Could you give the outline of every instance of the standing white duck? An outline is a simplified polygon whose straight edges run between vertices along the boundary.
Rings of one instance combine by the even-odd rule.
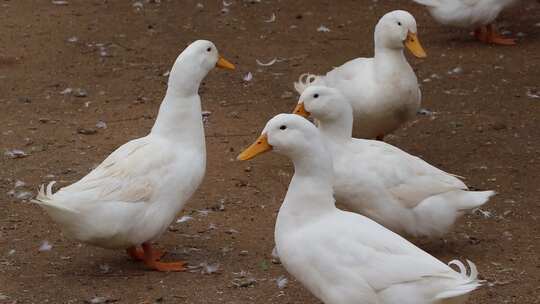
[[[485,43],[489,43],[505,45],[512,45],[516,44],[515,39],[501,36],[493,23],[501,11],[518,1],[516,0],[412,0],[427,7],[434,19],[444,25],[466,28],[474,28],[476,38]]]
[[[211,69],[215,67],[234,69],[234,65],[219,56],[215,46],[211,41],[199,40],[189,45],[177,58],[170,73],[167,91],[159,110],[154,126],[147,136],[130,141],[120,147],[107,157],[102,163],[79,181],[52,193],[53,183],[48,184],[46,191],[42,185],[34,202],[40,204],[67,235],[79,241],[104,248],[117,249],[127,249],[127,253],[136,260],[141,260],[152,269],[160,271],[184,271],[184,262],[159,263],[162,253],[152,248],[151,242],[162,234],[198,187],[205,175],[206,157],[204,129],[201,117],[201,103],[198,91],[201,82]],[[142,245],[142,250],[136,246]]]
[[[237,157],[244,161],[271,149],[292,159],[295,171],[283,203],[278,213],[275,231],[276,247],[283,265],[289,272],[319,299],[327,304],[455,304],[464,303],[469,293],[481,285],[475,265],[469,261],[470,271],[468,276],[464,265],[458,261],[449,262],[459,267],[459,273],[401,237],[366,217],[358,214],[340,210],[335,207],[332,188],[333,175],[331,154],[326,149],[318,129],[302,117],[292,114],[279,114],[268,122],[257,141]]]
[[[352,107],[354,115],[354,122],[353,133],[355,137],[364,138],[376,138],[382,140],[384,136],[415,116],[421,104],[421,94],[415,73],[407,61],[403,53],[404,46],[408,48],[414,55],[421,58],[426,57],[426,54],[418,40],[416,21],[410,13],[400,10],[387,13],[383,16],[375,27],[375,50],[373,58],[358,58],[347,62],[341,66],[333,69],[324,76],[317,76],[309,74],[303,74],[295,85],[296,90],[301,94],[305,88],[311,85],[323,85],[338,89],[349,101]]]
[[[468,191],[466,186],[460,179],[437,168],[417,157],[411,155],[389,144],[373,140],[350,138],[353,120],[350,105],[337,89],[318,86],[311,86],[304,91],[294,112],[305,117],[310,115],[317,120],[320,132],[332,155],[334,172],[334,188],[336,199],[355,212],[363,214],[395,232],[418,236],[438,237],[449,231],[455,223],[456,219],[472,208],[477,208],[486,202],[495,193],[491,191]]]

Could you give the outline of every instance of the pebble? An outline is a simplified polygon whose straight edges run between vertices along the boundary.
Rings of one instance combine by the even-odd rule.
[[[18,100],[18,102],[23,103],[30,103],[32,102],[30,98],[28,97],[20,97],[16,100]]]
[[[86,90],[82,88],[78,88],[73,91],[73,95],[76,97],[78,97],[82,98],[87,97],[88,94]]]
[[[85,135],[92,135],[97,133],[97,130],[93,128],[78,128],[77,131],[77,133]]]

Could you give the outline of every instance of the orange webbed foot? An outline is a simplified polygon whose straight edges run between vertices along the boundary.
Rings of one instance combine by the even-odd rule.
[[[183,261],[171,262],[161,262],[155,257],[157,256],[161,257],[160,251],[154,249],[150,243],[142,243],[142,251],[144,252],[143,256],[143,260],[144,264],[153,270],[165,272],[172,272],[185,271],[187,263]]]
[[[500,45],[516,45],[516,38],[510,38],[502,36],[494,24],[490,24],[481,27],[475,30],[475,37],[482,42]]]
[[[187,263],[183,261],[171,262],[162,262],[151,260],[150,261],[146,261],[143,263],[153,270],[159,271],[162,272],[177,272],[184,271],[188,268],[186,268]]]
[[[144,250],[135,246],[134,246],[127,249],[126,250],[127,254],[133,259],[137,261],[144,261],[145,257],[144,258],[145,255]],[[155,249],[152,248],[151,255],[152,253],[152,259],[156,261],[159,261],[165,254],[165,252]]]

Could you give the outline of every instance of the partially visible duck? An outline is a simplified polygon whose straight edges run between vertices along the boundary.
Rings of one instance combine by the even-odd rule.
[[[356,58],[332,70],[322,77],[304,73],[294,85],[300,95],[309,85],[322,85],[338,89],[345,96],[352,106],[354,119],[353,134],[357,138],[381,139],[415,116],[421,104],[421,94],[416,76],[403,53],[403,49],[408,48],[416,57],[425,58],[426,54],[419,41],[417,34],[417,25],[414,17],[406,11],[398,10],[387,13],[380,19],[375,28],[375,49],[373,58]]]

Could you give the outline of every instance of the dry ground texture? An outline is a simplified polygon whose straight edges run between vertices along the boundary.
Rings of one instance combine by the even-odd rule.
[[[420,246],[441,259],[468,258],[476,263],[486,284],[469,302],[483,304],[516,303],[525,304],[540,303],[540,194],[539,183],[540,155],[540,55],[540,3],[528,0],[503,14],[500,24],[520,38],[518,47],[481,46],[464,31],[438,26],[423,8],[405,0],[281,1],[232,0],[228,2],[197,0],[128,1],[86,0],[53,1],[47,0],[0,0],[0,100],[1,110],[0,161],[0,303],[319,303],[279,265],[272,262],[274,220],[292,173],[291,162],[272,153],[246,163],[233,160],[239,151],[254,139],[269,118],[278,113],[291,111],[297,99],[291,83],[303,72],[323,72],[353,57],[372,55],[372,32],[377,19],[387,11],[399,8],[410,10],[417,18],[420,38],[429,56],[424,60],[409,59],[422,83],[424,107],[432,111],[388,138],[389,142],[446,170],[465,177],[468,184],[477,189],[492,189],[500,193],[480,212],[465,217],[443,241],[413,240]],[[40,207],[27,202],[39,184],[55,179],[63,186],[79,179],[118,146],[131,139],[145,135],[151,127],[166,86],[165,74],[178,54],[191,40],[209,38],[238,68],[234,73],[216,69],[207,77],[201,89],[204,110],[211,112],[206,125],[208,164],[206,179],[180,216],[192,216],[192,220],[173,224],[160,240],[160,246],[170,251],[165,259],[184,258],[192,265],[211,265],[183,273],[153,273],[128,259],[123,252],[98,249],[67,240]],[[24,150],[26,157],[12,159],[3,151]],[[267,62],[275,57],[279,60],[269,67],[259,66],[256,61]],[[277,278],[290,280],[285,288],[278,288]],[[249,71],[254,76],[250,82],[242,79]],[[330,32],[316,31],[323,24]]]

